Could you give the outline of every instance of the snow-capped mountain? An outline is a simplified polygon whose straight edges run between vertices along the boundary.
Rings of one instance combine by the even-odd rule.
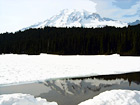
[[[137,20],[134,22],[128,24],[131,25],[131,26],[140,24],[140,20]]]
[[[91,13],[87,11],[83,10],[81,11],[73,10],[69,10],[65,9],[60,12],[60,14],[54,16],[49,19],[46,20],[42,22],[40,22],[36,24],[35,24],[21,30],[25,30],[31,28],[44,28],[45,26],[62,27],[82,27],[89,28],[93,27],[94,28],[99,27],[110,26],[121,27],[128,26],[128,24],[123,22],[114,20],[109,18],[102,18],[99,14],[95,13]]]

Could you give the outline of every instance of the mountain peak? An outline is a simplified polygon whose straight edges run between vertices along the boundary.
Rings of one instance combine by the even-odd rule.
[[[108,26],[123,27],[128,26],[127,23],[125,23],[118,21],[108,18],[102,18],[99,14],[95,13],[92,13],[85,10],[80,10],[80,11],[73,9],[75,10],[71,10],[65,9],[63,10],[59,13],[60,14],[54,16],[49,19],[45,20],[47,21],[41,22],[39,23],[23,29],[21,30],[25,30],[31,28],[44,28],[45,26],[62,27],[81,27],[92,28]]]

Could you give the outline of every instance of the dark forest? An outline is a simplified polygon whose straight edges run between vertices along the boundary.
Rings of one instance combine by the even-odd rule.
[[[123,56],[139,56],[140,54],[140,25],[135,25],[137,26],[130,26],[122,28],[109,27],[107,26],[103,28],[74,28],[76,27],[70,28],[64,28],[46,27],[43,29],[29,29],[25,31],[20,31],[13,33],[6,33],[0,34],[0,54],[11,54],[9,53],[18,54],[22,54],[37,55],[41,53],[53,54],[64,55],[102,55],[119,54]]]

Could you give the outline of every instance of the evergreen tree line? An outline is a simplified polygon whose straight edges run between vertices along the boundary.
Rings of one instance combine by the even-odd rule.
[[[121,28],[110,27],[98,28],[92,29],[94,28],[64,28],[46,27],[43,29],[29,29],[23,32],[19,31],[15,33],[6,33],[0,34],[0,54],[7,54],[11,53],[16,54],[27,54],[34,55],[42,53],[54,54],[65,55],[103,55],[116,54],[124,55],[139,56],[140,54],[140,25],[135,25],[137,26],[132,26]]]

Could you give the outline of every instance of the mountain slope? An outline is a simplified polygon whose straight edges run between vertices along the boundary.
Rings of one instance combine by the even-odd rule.
[[[49,19],[39,23],[35,24],[21,30],[25,30],[31,28],[44,28],[45,26],[62,27],[82,27],[89,28],[94,27],[92,28],[101,27],[108,26],[123,27],[129,25],[126,23],[122,23],[124,22],[114,20],[107,18],[102,18],[99,14],[93,13],[91,13],[87,11],[83,10],[84,11],[69,10],[65,9],[67,10],[62,10],[60,13],[60,14],[54,16]]]
[[[135,22],[130,23],[128,24],[132,26],[140,24],[140,20],[136,20]]]

